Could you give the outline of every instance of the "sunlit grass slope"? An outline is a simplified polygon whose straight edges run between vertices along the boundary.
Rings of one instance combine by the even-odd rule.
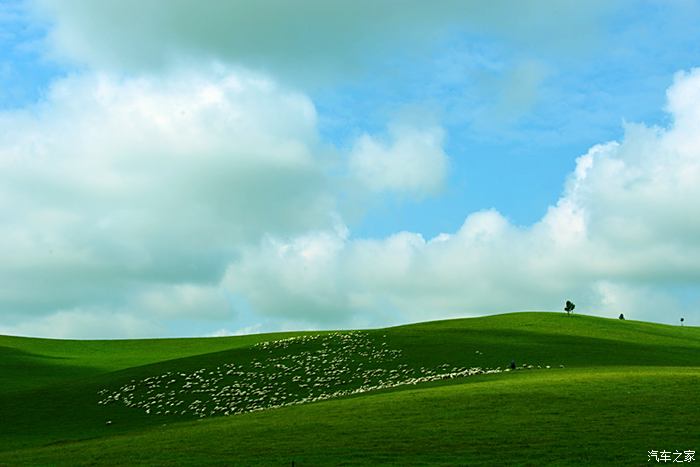
[[[517,313],[480,318],[424,323],[361,333],[381,351],[367,352],[360,346],[353,356],[329,338],[302,340],[266,347],[254,343],[289,338],[290,334],[218,339],[139,341],[54,341],[0,337],[5,354],[3,365],[11,370],[13,390],[0,391],[0,464],[73,464],[101,463],[281,465],[372,464],[407,464],[598,463],[645,464],[648,449],[695,450],[700,446],[700,329],[548,313]],[[286,394],[294,400],[313,393],[298,385],[290,362],[301,361],[306,373],[321,381],[355,387],[353,377],[333,368],[361,368],[366,382],[375,373],[384,384],[401,371],[410,376],[461,368],[505,368],[513,359],[534,369],[458,378],[358,393],[351,396],[224,417],[195,418],[194,413],[157,415],[119,402],[101,405],[99,391],[118,391],[133,382],[153,381],[156,376],[170,375],[160,390],[165,397],[180,397],[181,390],[167,396],[171,375],[211,374],[234,363],[246,379],[255,368],[285,392],[308,391],[303,394]],[[323,375],[331,372],[342,373],[334,379]]]
[[[77,378],[158,362],[235,348],[245,347],[273,337],[278,339],[303,334],[297,332],[213,338],[152,339],[132,340],[60,340],[5,336],[0,335],[0,372],[3,376],[3,383],[0,387],[0,393],[45,386],[54,383],[73,380]]]

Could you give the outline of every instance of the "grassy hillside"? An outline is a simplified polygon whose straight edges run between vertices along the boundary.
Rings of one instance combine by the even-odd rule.
[[[0,393],[45,386],[52,384],[107,372],[196,355],[248,346],[267,339],[289,337],[302,334],[296,333],[261,334],[235,337],[170,339],[114,340],[65,340],[43,339],[7,336],[0,336],[0,372],[4,378]],[[28,371],[32,373],[29,378]]]
[[[6,462],[34,464],[115,463],[173,465],[181,464],[288,465],[330,465],[381,464],[417,465],[434,463],[446,465],[476,464],[493,465],[528,463],[535,466],[549,463],[637,465],[646,463],[648,449],[683,449],[698,448],[697,405],[690,402],[696,397],[700,374],[697,370],[658,368],[633,370],[609,368],[599,372],[581,369],[560,371],[548,375],[543,372],[529,372],[452,384],[348,398],[243,415],[163,426],[129,436],[118,436],[6,454]]]
[[[0,464],[56,464],[112,463],[286,465],[366,464],[590,463],[646,464],[648,450],[699,450],[700,434],[696,421],[700,415],[700,329],[548,313],[516,313],[480,318],[432,322],[371,331],[340,333],[281,334],[209,339],[176,339],[137,341],[61,341],[0,337],[5,386],[0,392]],[[516,372],[503,371],[513,358],[520,367]]]

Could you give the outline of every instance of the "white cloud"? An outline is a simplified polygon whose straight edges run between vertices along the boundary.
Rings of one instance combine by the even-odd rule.
[[[289,274],[281,288],[297,288],[299,297],[309,292],[327,277],[335,277],[330,263],[337,247],[348,237],[342,226],[328,235],[307,234],[340,225],[329,173],[342,165],[336,151],[318,139],[315,107],[305,95],[282,88],[266,77],[212,64],[196,73],[182,71],[128,78],[102,73],[78,74],[56,82],[42,102],[24,110],[0,112],[0,208],[3,217],[0,226],[0,307],[5,325],[22,331],[24,323],[36,323],[37,332],[48,332],[51,328],[40,323],[59,315],[56,336],[74,327],[79,334],[89,312],[106,318],[122,311],[135,319],[168,321],[193,319],[224,322],[233,318],[231,298],[219,285],[228,265],[264,236],[276,250],[266,262],[271,264],[279,257],[299,259],[279,274]],[[386,175],[382,188],[415,193],[435,189],[444,175],[446,157],[441,148],[442,131],[435,128],[424,130],[400,128],[391,147],[376,146],[380,165],[396,172]],[[318,318],[344,306],[319,293],[314,307]],[[299,236],[289,247],[271,239]],[[250,269],[244,280],[263,280]],[[257,297],[256,301],[276,301],[275,297]],[[366,160],[365,169],[377,161]],[[330,313],[328,323],[338,314]]]
[[[295,238],[268,240],[250,250],[228,268],[226,286],[249,299],[251,307],[262,315],[284,314],[288,319],[366,323],[401,322],[525,309],[559,309],[566,298],[575,300],[579,312],[615,317],[622,311],[630,319],[646,319],[676,324],[680,316],[693,323],[700,322],[700,215],[700,131],[700,69],[678,75],[668,94],[674,123],[668,130],[628,124],[624,140],[595,146],[579,159],[558,203],[537,223],[529,228],[515,227],[494,210],[471,214],[456,233],[440,235],[427,241],[418,233],[402,232],[380,240],[354,239],[325,230]],[[308,259],[304,251],[323,252]]]
[[[246,326],[235,331],[231,332],[224,329],[221,330],[213,336],[225,336],[223,335],[234,336],[248,335],[252,334],[259,333],[263,326],[257,323],[256,325]],[[226,334],[221,334],[222,331]]]
[[[375,192],[392,191],[420,196],[437,192],[444,184],[448,167],[448,158],[443,149],[444,131],[438,127],[419,128],[404,126],[391,126],[390,131],[390,141],[386,142],[378,141],[376,137],[365,134],[358,138],[350,154],[349,167],[351,174],[363,185]]]
[[[0,112],[0,209],[3,217],[0,226],[0,309],[6,323],[16,323],[64,310],[121,309],[130,305],[135,316],[154,317],[223,317],[230,308],[216,285],[240,246],[268,233],[288,235],[333,224],[334,201],[325,177],[326,154],[317,138],[315,106],[303,95],[285,90],[266,78],[220,67],[211,67],[200,72],[126,79],[104,74],[77,75],[55,83],[44,101],[29,109]],[[81,319],[78,315],[63,316],[60,320]]]
[[[263,241],[261,250],[246,250],[240,261],[229,267],[223,282],[235,292],[241,292],[256,312],[264,310],[264,313],[280,319],[288,317],[290,310],[304,308],[304,314],[312,317],[315,322],[332,322],[342,319],[342,314],[346,308],[344,303],[338,300],[341,296],[342,280],[338,275],[335,262],[340,249],[344,247],[346,235],[344,230],[309,233],[296,238],[289,242],[283,242],[268,236]]]
[[[134,315],[125,310],[106,310],[98,308],[60,310],[45,316],[31,317],[15,325],[0,325],[0,334],[39,337],[91,339],[127,338],[143,338],[152,337],[162,332],[162,327],[151,320],[142,318]]]
[[[161,286],[152,286],[142,293],[136,296],[132,306],[150,316],[165,320],[171,319],[195,317],[199,319],[224,320],[231,317],[231,307],[224,292],[217,285],[201,286],[190,284],[168,284]]]

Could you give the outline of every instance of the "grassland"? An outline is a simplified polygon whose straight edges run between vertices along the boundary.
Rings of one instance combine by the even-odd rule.
[[[122,341],[58,341],[0,336],[0,422],[0,465],[142,464],[173,465],[350,465],[579,465],[584,464],[647,465],[649,450],[697,450],[700,443],[700,329],[549,313],[517,313],[480,318],[432,322],[357,333],[291,333],[223,338]],[[238,402],[225,417],[217,410],[235,389]],[[212,405],[201,404],[188,411],[194,397]],[[514,359],[519,370],[501,371]],[[105,394],[122,395],[105,405]],[[168,410],[180,400],[182,410]],[[329,394],[345,396],[318,400]],[[159,401],[170,397],[171,406]]]

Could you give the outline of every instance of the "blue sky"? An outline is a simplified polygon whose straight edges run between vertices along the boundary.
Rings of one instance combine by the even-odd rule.
[[[236,2],[24,1],[6,0],[0,3],[0,146],[5,172],[0,182],[6,207],[3,237],[9,259],[0,273],[7,285],[0,295],[0,332],[63,337],[116,337],[226,333],[301,328],[369,326],[524,309],[555,309],[569,297],[590,314],[615,317],[619,311],[660,322],[698,319],[700,270],[685,262],[699,253],[695,222],[684,221],[697,210],[698,191],[681,181],[694,177],[700,148],[687,134],[695,117],[683,102],[694,102],[695,67],[700,66],[700,1],[494,2],[488,6],[447,0],[435,4],[379,2]]]
[[[431,236],[458,228],[466,213],[493,206],[517,224],[528,225],[538,220],[560,195],[564,178],[574,168],[574,160],[592,145],[622,137],[624,121],[664,125],[668,119],[663,110],[665,95],[676,71],[695,66],[700,54],[695,46],[700,38],[695,21],[700,13],[697,2],[636,2],[633,8],[618,7],[602,12],[595,31],[572,53],[568,50],[528,49],[501,37],[460,33],[436,42],[429,54],[410,54],[387,65],[380,64],[360,80],[311,93],[321,112],[330,115],[327,134],[342,141],[359,128],[381,129],[382,123],[406,106],[416,105],[439,115],[449,134],[447,149],[453,163],[448,186],[443,194],[420,201],[388,198],[356,228],[369,235],[386,235],[398,229],[407,229]],[[542,68],[542,79],[525,104],[502,104],[507,90],[509,74],[516,72],[520,62],[531,62]],[[391,70],[402,70],[393,77]]]

